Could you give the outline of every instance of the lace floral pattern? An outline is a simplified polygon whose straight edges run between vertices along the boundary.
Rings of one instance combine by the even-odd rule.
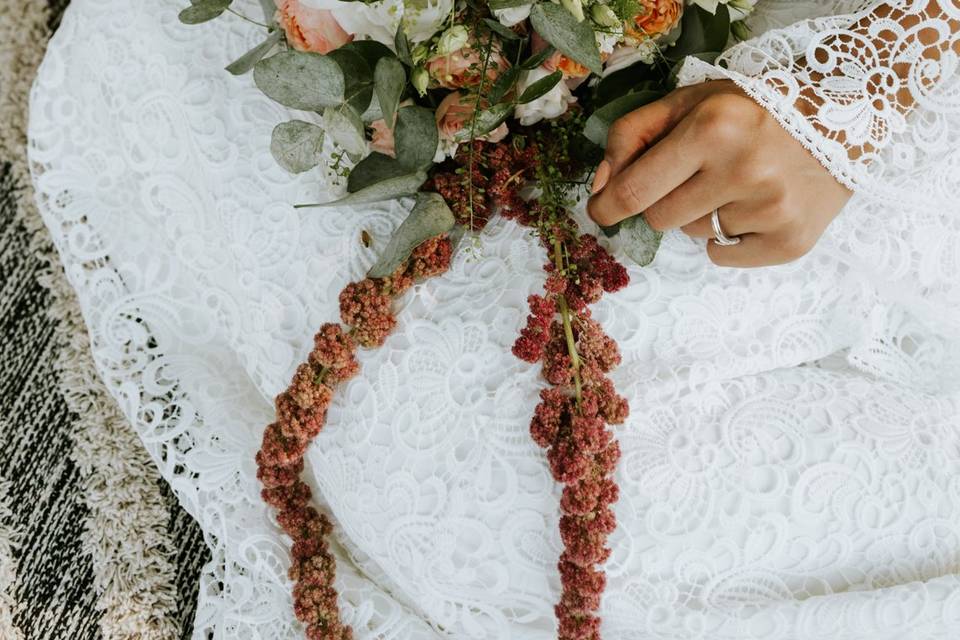
[[[687,78],[727,72],[744,84],[835,171],[858,184],[858,192],[820,246],[794,265],[745,272],[710,266],[700,244],[671,234],[652,268],[631,269],[631,287],[603,299],[594,313],[624,352],[614,382],[631,403],[631,419],[617,431],[624,450],[608,589],[602,611],[605,638],[945,638],[960,625],[960,402],[942,374],[958,361],[949,339],[957,296],[957,219],[949,175],[931,164],[942,139],[918,140],[935,130],[911,126],[920,118],[952,141],[960,124],[949,108],[928,116],[921,100],[898,122],[861,128],[884,161],[868,166],[795,117],[795,109],[769,92],[764,69],[748,63],[757,51],[782,58],[857,17],[822,17],[864,3],[768,2],[755,19],[769,27],[800,18],[821,18],[767,34],[728,53],[728,69],[690,67]],[[358,238],[367,229],[379,249],[406,210],[401,203],[334,213],[294,211],[289,204],[326,198],[316,173],[291,178],[269,158],[269,131],[288,114],[254,88],[248,77],[232,78],[221,67],[252,44],[253,30],[236,18],[192,30],[177,24],[178,1],[74,0],[49,50],[32,96],[30,151],[42,210],[82,304],[99,370],[163,474],[204,530],[214,557],[203,573],[195,637],[299,638],[286,577],[288,546],[258,495],[254,456],[275,395],[308,351],[315,328],[337,316],[337,292],[375,259]],[[360,353],[363,373],[336,396],[325,430],[307,454],[312,486],[338,521],[339,581],[347,621],[361,638],[408,640],[450,638],[546,640],[553,637],[558,490],[526,429],[542,383],[536,370],[509,354],[526,312],[526,296],[541,289],[543,255],[535,240],[512,222],[494,221],[476,251],[466,241],[448,274],[416,286],[400,300],[397,329],[381,350]],[[867,173],[908,202],[892,212],[884,192],[859,188]],[[955,146],[937,156],[956,171]],[[845,115],[832,111],[823,118],[836,125]],[[897,174],[910,147],[916,156]],[[239,4],[253,15],[258,2]]]

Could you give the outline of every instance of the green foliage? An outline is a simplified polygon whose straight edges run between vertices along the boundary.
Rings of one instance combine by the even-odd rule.
[[[382,181],[407,175],[410,171],[394,158],[378,152],[373,152],[354,166],[348,177],[347,190],[351,193],[356,192]]]
[[[426,240],[451,230],[455,224],[455,217],[442,197],[435,193],[420,193],[417,197],[417,202],[412,211],[391,236],[389,243],[367,275],[372,278],[384,278],[390,275],[408,259],[415,248]]]
[[[321,162],[324,138],[324,129],[314,124],[299,120],[292,120],[277,125],[274,129],[271,138],[271,152],[278,163],[285,169],[295,174],[305,172]]]
[[[716,14],[712,14],[697,5],[687,6],[681,21],[681,35],[673,46],[665,50],[665,55],[672,60],[679,60],[686,56],[720,51],[724,49],[730,34],[730,16],[728,8],[724,3],[717,6]]]
[[[412,105],[401,108],[398,112],[397,123],[395,129],[395,144],[397,160],[410,171],[425,170],[431,167],[439,144],[439,134],[437,130],[434,112],[430,109]]]
[[[479,138],[495,129],[507,119],[513,111],[514,105],[511,103],[501,103],[477,113],[472,127],[465,127],[456,134],[455,139],[460,142],[464,142],[471,139]]]
[[[561,70],[557,70],[552,73],[540,79],[529,85],[517,99],[517,104],[525,104],[533,101],[543,96],[555,87],[563,79],[563,74]]]
[[[254,80],[257,87],[273,100],[285,106],[306,111],[320,111],[326,107],[337,106],[344,101],[345,79],[340,66],[332,58],[318,54],[287,50],[261,60],[254,67]]]
[[[620,223],[620,233],[625,253],[640,266],[647,266],[653,261],[660,246],[664,234],[651,228],[647,223],[643,215],[636,215]]]
[[[404,91],[406,87],[407,77],[405,67],[397,58],[384,56],[377,62],[374,73],[374,85],[378,101],[385,123],[389,128],[393,128],[396,113]]]
[[[278,29],[274,29],[264,41],[227,66],[225,70],[234,75],[241,75],[246,73],[253,69],[254,65],[270,52],[283,38],[283,32]]]
[[[592,142],[602,147],[606,148],[608,131],[611,125],[619,118],[644,105],[659,99],[665,93],[658,91],[641,91],[634,93],[629,93],[608,103],[598,109],[587,119],[583,132],[584,136]]]
[[[180,12],[178,17],[181,22],[185,24],[194,25],[203,23],[213,19],[219,16],[227,10],[231,4],[233,0],[193,0],[191,6],[184,9]]]
[[[339,206],[367,204],[395,199],[416,194],[421,185],[427,180],[427,174],[421,171],[382,180],[347,195],[337,200],[325,203],[298,205],[294,208],[320,207],[321,208]]]
[[[531,12],[530,21],[537,33],[567,57],[583,65],[596,74],[602,73],[602,63],[594,32],[588,21],[579,22],[573,15],[562,6],[547,1],[534,6]]]

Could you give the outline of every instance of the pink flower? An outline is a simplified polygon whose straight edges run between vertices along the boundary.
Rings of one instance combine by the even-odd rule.
[[[277,19],[285,32],[287,40],[295,49],[323,54],[328,53],[351,41],[353,36],[344,31],[330,10],[309,8],[299,0],[276,0],[278,10]]]
[[[390,129],[382,118],[371,123],[371,128],[373,131],[370,145],[372,150],[391,157],[396,157],[394,133],[392,129]]]
[[[474,109],[473,104],[463,104],[462,99],[462,94],[454,92],[446,96],[437,108],[435,116],[441,140],[449,142],[454,141],[456,134],[466,126],[473,117]],[[502,141],[509,132],[506,123],[502,123],[501,125],[478,139],[494,143]]]
[[[425,67],[430,77],[438,86],[449,89],[456,89],[479,86],[480,82],[483,60],[482,52],[472,39],[464,47],[445,55],[437,55],[427,60]],[[498,48],[494,48],[487,59],[486,72],[486,81],[488,85],[495,81],[501,72],[505,71],[509,66]]]

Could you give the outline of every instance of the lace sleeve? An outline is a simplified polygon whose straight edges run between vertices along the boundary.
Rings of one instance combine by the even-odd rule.
[[[851,359],[863,368],[883,376],[885,363],[900,360],[911,352],[935,343],[941,380],[960,374],[960,272],[960,90],[960,3],[943,0],[903,0],[880,3],[849,0],[832,5],[843,13],[799,21],[730,48],[713,65],[691,58],[678,75],[680,85],[728,77],[759,102],[841,182],[853,190],[856,195],[830,226],[820,243],[857,278],[876,291],[875,335],[887,336],[853,347]]]
[[[698,75],[731,77],[762,103],[842,182],[851,188],[914,204],[920,196],[937,199],[957,194],[957,166],[960,155],[960,87],[958,69],[960,46],[960,4],[943,0],[902,0],[895,2],[849,2],[852,13],[799,22],[784,29],[775,30],[728,50],[711,70],[697,62],[687,65],[685,79],[688,84]]]

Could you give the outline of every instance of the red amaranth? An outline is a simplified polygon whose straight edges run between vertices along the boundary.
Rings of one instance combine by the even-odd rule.
[[[314,347],[305,363],[298,367],[289,387],[276,398],[276,420],[265,429],[261,447],[256,456],[257,476],[263,486],[262,499],[276,510],[277,523],[292,540],[290,577],[295,583],[293,594],[295,615],[306,627],[307,640],[351,640],[353,631],[341,621],[334,584],[336,566],[326,538],[333,531],[329,518],[310,506],[311,490],[300,478],[307,446],[323,427],[335,386],[355,376],[360,368],[355,356],[357,346],[380,346],[395,325],[390,295],[399,295],[417,279],[439,274],[449,269],[452,250],[447,237],[437,237],[423,242],[391,277],[383,280],[367,279],[347,285],[340,295],[341,319],[353,328],[349,333],[337,324],[324,324],[314,338]]]
[[[598,301],[603,294],[623,288],[629,280],[626,270],[590,235],[577,235],[555,227],[537,234],[554,259],[545,265],[545,296],[531,296],[528,321],[514,345],[514,354],[529,362],[541,361],[544,378],[553,386],[543,390],[529,428],[533,440],[547,451],[547,459],[554,479],[565,485],[560,504],[561,513],[560,530],[564,548],[559,564],[562,587],[561,601],[555,606],[559,640],[600,640],[600,619],[596,616],[607,580],[599,566],[610,557],[607,539],[617,525],[611,506],[619,499],[619,487],[612,477],[621,451],[608,425],[623,423],[630,411],[626,400],[617,394],[613,384],[605,375],[619,364],[621,357],[616,343],[591,316],[588,306]],[[560,270],[557,260],[558,246],[545,239],[550,238],[567,250],[568,268]],[[569,327],[555,316],[565,305],[569,312]],[[534,213],[540,209],[534,204],[530,209]]]

